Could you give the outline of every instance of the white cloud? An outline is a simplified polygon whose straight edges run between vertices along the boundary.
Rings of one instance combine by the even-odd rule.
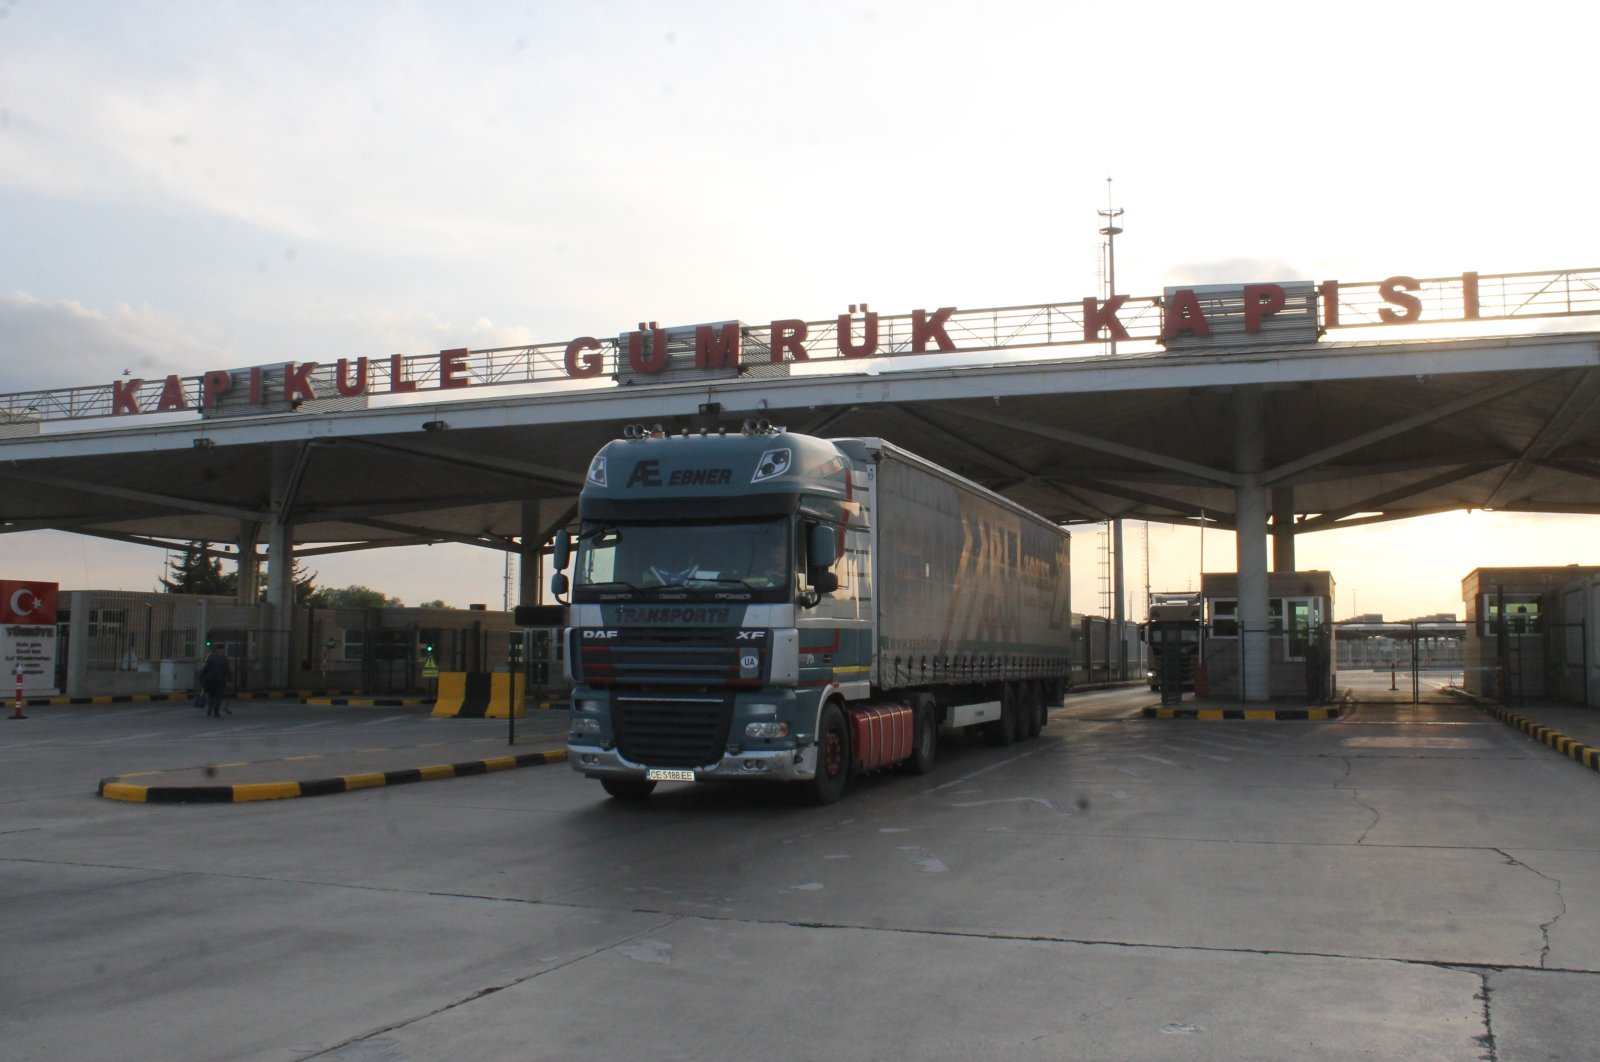
[[[63,387],[68,381],[105,385],[127,372],[151,380],[171,373],[194,374],[198,365],[217,366],[221,355],[217,346],[190,333],[189,326],[169,315],[143,307],[118,306],[105,313],[68,299],[48,302],[20,292],[0,295],[0,348],[8,352],[3,387],[7,392]]]

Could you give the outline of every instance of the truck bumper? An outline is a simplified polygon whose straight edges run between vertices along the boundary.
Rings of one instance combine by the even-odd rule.
[[[717,763],[691,769],[696,781],[737,780],[799,781],[812,779],[816,772],[817,749],[814,744],[803,748],[725,753]],[[567,744],[567,760],[575,771],[592,778],[608,777],[646,779],[649,766],[628,760],[615,749],[603,749],[597,746]]]

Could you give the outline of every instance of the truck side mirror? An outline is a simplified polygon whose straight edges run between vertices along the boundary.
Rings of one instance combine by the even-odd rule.
[[[559,599],[562,595],[567,594],[569,589],[569,579],[565,572],[558,571],[551,576],[551,589],[553,596]]]
[[[553,567],[558,570],[564,570],[570,562],[572,550],[572,537],[570,531],[562,529],[554,537],[552,561]]]
[[[815,571],[825,570],[832,567],[838,559],[838,541],[836,528],[825,524],[815,524],[810,527],[808,539],[809,553],[809,567]]]
[[[836,573],[829,571],[812,571],[809,576],[811,588],[820,594],[831,594],[839,589],[839,580]]]

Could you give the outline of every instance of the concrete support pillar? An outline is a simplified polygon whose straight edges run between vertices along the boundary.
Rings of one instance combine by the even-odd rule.
[[[1269,622],[1267,548],[1267,498],[1260,480],[1265,458],[1265,425],[1264,394],[1258,386],[1244,386],[1235,390],[1235,470],[1240,479],[1236,491],[1236,541],[1241,693],[1245,702],[1262,702],[1270,699]]]
[[[261,524],[254,521],[241,521],[237,544],[239,552],[237,602],[242,605],[256,605],[260,597],[260,558],[257,552],[261,533]]]
[[[521,524],[519,538],[520,549],[519,562],[519,581],[517,603],[524,605],[540,604],[543,600],[544,584],[542,558],[542,542],[543,526],[540,515],[540,502],[536,500],[524,500],[521,506]]]
[[[274,448],[272,465],[271,522],[268,528],[267,579],[267,599],[272,630],[268,638],[269,645],[262,647],[268,668],[266,678],[271,685],[282,689],[290,686],[290,671],[293,613],[294,570],[293,527],[291,512],[294,475],[297,453],[293,447],[280,444]]]
[[[549,571],[543,560],[545,548],[557,530],[572,520],[575,510],[575,499],[570,497],[529,500],[522,503],[521,532],[520,604],[546,604]]]
[[[1123,521],[1116,519],[1112,521],[1113,579],[1114,600],[1113,611],[1114,630],[1118,645],[1114,658],[1118,679],[1127,679],[1126,656],[1127,643],[1124,634],[1125,608],[1125,573],[1123,559]]]
[[[1294,525],[1295,515],[1293,487],[1273,487],[1271,491],[1272,519],[1272,570],[1276,572],[1291,572],[1296,570]]]
[[[90,642],[88,635],[91,603],[91,594],[81,591],[74,591],[64,595],[64,603],[69,613],[67,648],[67,664],[63,693],[67,696],[85,696],[91,693],[88,684],[88,649]]]

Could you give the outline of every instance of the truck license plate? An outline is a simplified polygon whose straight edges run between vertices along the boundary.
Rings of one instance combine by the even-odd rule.
[[[691,782],[695,780],[694,772],[690,770],[666,769],[648,769],[646,779],[652,781],[686,781]]]

